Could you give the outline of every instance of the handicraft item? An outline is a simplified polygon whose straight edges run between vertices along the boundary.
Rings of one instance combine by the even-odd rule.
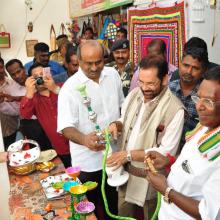
[[[157,173],[157,171],[154,166],[151,159],[148,157],[145,162],[146,162],[146,164],[149,168],[152,173]]]
[[[112,153],[112,151],[110,143],[110,135],[106,129],[105,136],[105,140],[104,142],[100,141],[101,144],[105,144],[106,148],[106,150],[102,153],[104,153],[102,175],[102,181],[101,190],[104,202],[106,213],[111,217],[115,219],[128,220],[134,220],[136,219],[130,218],[117,216],[110,213],[108,206],[108,203],[106,198],[105,189],[106,169],[106,163],[107,157],[109,154],[109,149]],[[95,125],[95,129],[97,133],[97,136],[103,136],[100,127],[97,123],[97,114],[92,110],[91,103],[91,99],[87,96],[86,89],[86,85],[80,85],[76,87],[77,91],[79,91],[83,101],[83,103],[87,108],[90,121],[94,123]],[[87,208],[83,208],[83,210],[86,209],[88,209],[88,206],[92,209],[93,206],[89,204],[86,205]],[[124,181],[125,178],[123,178],[123,183],[124,184],[127,180],[129,176],[130,175],[126,175],[126,181]],[[70,188],[70,192],[72,192],[72,198],[75,194],[76,193],[72,191],[74,190]],[[78,205],[76,211],[77,211],[79,207],[78,206],[83,207],[85,207],[85,204],[81,205],[82,204]],[[123,174],[122,171],[119,176],[119,177],[124,177],[125,175],[120,175]],[[91,185],[91,183],[85,183],[84,186],[89,185],[87,184]],[[123,185],[119,182],[118,186],[121,185]],[[125,171],[124,171],[124,174],[128,173]],[[73,216],[75,215],[73,212]]]
[[[27,140],[29,139],[25,140],[21,140],[17,141],[9,146],[7,151],[10,152],[9,155],[9,165],[12,171],[16,174],[24,175],[28,174],[32,172],[36,169],[35,163],[39,157],[40,155],[40,148],[37,142],[32,140]],[[30,147],[29,143],[35,146],[32,148],[30,148]]]

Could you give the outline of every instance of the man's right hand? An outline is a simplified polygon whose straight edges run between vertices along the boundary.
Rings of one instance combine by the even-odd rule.
[[[31,77],[28,77],[25,83],[26,88],[27,89],[26,96],[26,97],[32,99],[30,98],[34,98],[33,97],[36,92],[36,88],[35,84],[36,86],[36,81],[33,76],[29,76]]]
[[[164,168],[169,165],[170,161],[168,160],[170,159],[156,151],[150,151],[146,153],[145,158],[145,165],[146,163],[146,159],[149,158],[152,160],[153,165],[157,171],[158,170],[159,170]]]
[[[117,140],[118,137],[121,131],[122,130],[118,128],[118,124],[116,124],[121,122],[115,122],[117,121],[113,122],[109,125],[108,130],[109,128],[109,133],[113,136],[114,140]],[[120,124],[120,127],[122,127],[122,124]]]
[[[99,141],[102,139],[99,136],[98,137],[96,132],[91,132],[93,133],[90,133],[84,136],[84,138],[83,145],[84,145],[90,149],[90,150],[95,151],[100,151],[105,149],[105,145],[104,144],[100,144]]]

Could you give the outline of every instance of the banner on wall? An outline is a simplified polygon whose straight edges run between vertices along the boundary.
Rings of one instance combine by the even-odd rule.
[[[102,11],[116,7],[128,4],[133,2],[133,0],[120,0],[122,1],[114,0],[69,0],[69,13],[71,18],[79,17],[88,15],[94,13]]]

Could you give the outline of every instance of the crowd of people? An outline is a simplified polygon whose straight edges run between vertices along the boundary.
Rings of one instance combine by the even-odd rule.
[[[158,218],[162,220],[197,219],[211,220],[220,219],[220,198],[218,187],[220,180],[220,122],[220,66],[209,61],[207,46],[204,40],[194,36],[186,42],[179,67],[173,66],[167,59],[167,50],[165,42],[160,39],[152,39],[146,47],[146,55],[136,68],[130,60],[129,42],[127,38],[127,31],[123,28],[117,32],[116,39],[110,49],[106,48],[94,39],[93,30],[88,28],[85,32],[81,43],[77,46],[70,43],[66,35],[62,35],[57,38],[58,50],[50,52],[47,44],[42,42],[34,45],[34,59],[24,65],[19,59],[11,59],[5,64],[3,58],[0,58],[0,116],[5,149],[18,138],[18,131],[24,138],[36,140],[39,144],[42,150],[54,148],[65,167],[80,166],[81,170],[79,178],[82,182],[89,181],[97,181],[98,187],[94,190],[87,193],[88,199],[96,204],[95,214],[99,220],[106,220],[111,219],[106,213],[101,193],[103,151],[106,147],[100,132],[108,128],[114,141],[112,145],[113,153],[108,157],[106,166],[116,169],[122,166],[130,174],[127,182],[117,188],[106,185],[107,198],[111,212],[117,215],[132,217],[139,219],[150,220],[156,207],[157,201],[156,191],[162,193],[161,206]],[[150,158],[157,172],[155,174],[145,161]],[[0,162],[7,161],[7,153],[3,151],[0,155]],[[79,86],[86,86],[86,96],[79,92]],[[51,57],[59,57],[55,62]]]

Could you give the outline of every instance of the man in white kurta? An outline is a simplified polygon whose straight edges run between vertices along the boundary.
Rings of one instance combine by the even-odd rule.
[[[160,174],[154,173],[149,170],[147,178],[154,188],[162,194],[161,205],[159,213],[159,220],[189,220],[193,219],[212,220],[220,220],[220,193],[219,189],[220,181],[220,113],[220,66],[207,71],[204,75],[204,79],[199,88],[197,96],[192,96],[192,100],[195,102],[200,122],[195,129],[186,135],[186,142],[178,158],[171,168],[168,178]],[[148,152],[146,158],[150,157],[151,158],[156,169],[169,165],[169,160],[157,152]]]
[[[108,219],[107,215],[104,213],[103,202],[101,194],[102,163],[104,144],[99,143],[99,138],[96,134],[95,129],[95,125],[98,124],[101,130],[105,129],[111,122],[116,120],[120,115],[120,108],[124,99],[121,80],[117,71],[110,67],[104,67],[104,50],[98,42],[93,40],[89,40],[80,45],[78,53],[79,65],[80,67],[78,72],[68,79],[61,89],[58,100],[58,131],[63,133],[70,141],[70,149],[72,161],[72,166],[81,166],[81,172],[79,179],[83,182],[90,181],[94,181],[98,183],[98,188],[87,193],[88,199],[95,203],[96,209],[95,213],[98,219]],[[85,85],[87,96],[91,101],[91,109],[98,115],[95,123],[90,120],[89,117],[88,107],[84,104],[80,93],[76,88],[81,85]],[[113,213],[117,215],[117,194],[114,188],[107,185],[106,190],[110,208]]]
[[[203,158],[197,148],[196,148],[198,140],[201,138],[204,133],[208,131],[208,127],[202,127],[202,129],[197,132],[190,141],[186,143],[180,155],[177,160],[172,167],[167,180],[169,186],[181,193],[197,200],[200,201],[199,206],[199,211],[203,220],[209,220],[220,219],[220,193],[219,189],[220,179],[220,157],[210,163],[207,158]],[[162,202],[159,217],[160,220],[174,219],[177,220],[190,220],[195,219],[184,212],[173,203],[169,204],[162,199],[161,202]],[[186,172],[187,165],[190,173]],[[186,168],[182,167],[187,163]],[[219,184],[215,183],[219,182]],[[220,149],[220,142],[219,147]]]

